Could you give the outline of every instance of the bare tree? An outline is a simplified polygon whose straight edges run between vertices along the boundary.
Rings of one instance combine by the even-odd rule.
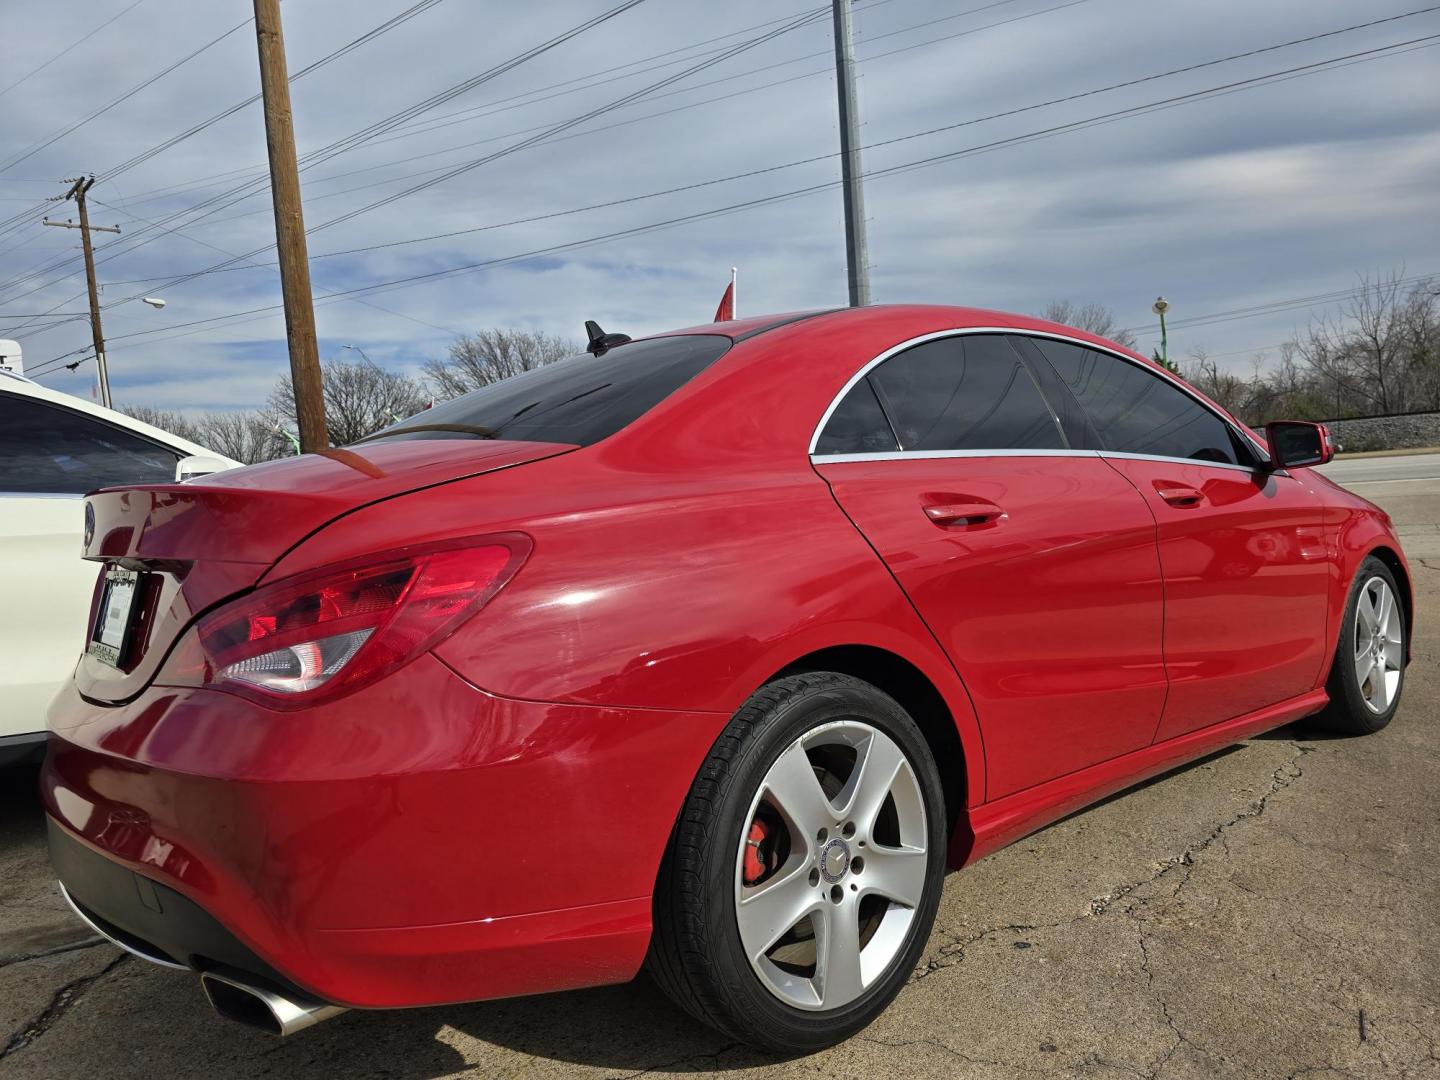
[[[423,368],[424,375],[435,388],[437,398],[448,399],[575,354],[580,350],[574,342],[560,337],[528,331],[494,328],[459,337],[449,348],[447,358],[427,361]]]
[[[429,400],[422,383],[408,375],[383,369],[374,363],[331,360],[322,364],[322,380],[327,423],[332,442],[336,445],[348,445],[423,409]],[[268,400],[268,411],[282,423],[293,426],[295,422],[295,402],[289,375],[279,379]]]
[[[1097,303],[1078,304],[1067,299],[1050,302],[1040,316],[1047,320],[1087,331],[1112,341],[1128,349],[1135,349],[1137,342],[1132,332],[1118,326],[1114,312],[1104,305]]]
[[[1243,416],[1251,402],[1252,384],[1233,372],[1223,371],[1202,346],[1190,350],[1187,363],[1183,367],[1184,378],[1211,399],[1236,416]]]
[[[199,421],[196,441],[230,458],[249,464],[277,458],[292,453],[292,446],[280,430],[274,417],[260,411],[236,411],[205,414]]]
[[[193,442],[201,442],[198,425],[180,412],[147,406],[124,405],[120,407],[120,411],[137,420]]]

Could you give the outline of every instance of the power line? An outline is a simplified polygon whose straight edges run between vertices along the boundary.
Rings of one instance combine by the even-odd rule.
[[[48,138],[30,147],[0,164],[1,172],[21,163],[57,141],[75,131],[129,99],[251,23],[252,17],[237,24],[165,68],[134,86],[107,104]]]
[[[642,69],[629,75],[615,74],[609,69],[552,86],[502,99],[488,104],[435,117],[422,123],[403,128],[382,143],[430,133],[441,128],[489,117],[504,112],[579,92],[635,75],[684,62],[683,59]],[[870,43],[898,36],[1015,3],[1017,0],[993,0],[981,6],[927,20],[878,35],[868,35],[863,40]],[[684,93],[741,77],[818,58],[834,56],[829,48],[765,65],[722,80],[696,84],[674,93]],[[1046,14],[1088,0],[1075,1],[952,34],[929,38],[917,47],[933,44]],[[854,11],[865,10],[880,5],[873,1],[869,4],[854,4]],[[547,93],[583,80],[583,84],[555,93]],[[818,12],[830,10],[823,6],[812,10]],[[825,70],[833,74],[833,66]]]
[[[859,149],[869,151],[1025,113],[1220,65],[1225,63],[1248,58],[1370,27],[1407,16],[1396,16],[1335,29],[1070,94],[954,123],[865,144]],[[315,260],[359,254],[468,235],[516,225],[533,223],[699,189],[833,159],[838,154],[831,152],[645,193],[463,229],[334,251],[318,253],[311,257]],[[138,284],[171,279],[173,274],[155,277],[115,281],[111,285]],[[1440,5],[1416,13],[1440,9]],[[201,270],[193,273],[222,272]]]
[[[1028,109],[1038,108],[1050,104],[1057,104],[1065,101],[1078,100],[1079,98],[1141,83],[1173,74],[1178,74],[1233,60],[1261,54],[1294,45],[1312,42],[1340,34],[1368,28],[1430,12],[1440,9],[1440,7],[1433,6],[1379,19],[1375,19],[1334,30],[1319,33],[1269,46],[1198,64],[1180,68],[1171,71],[1105,87],[1099,88],[1076,95],[1072,95],[1037,105],[1025,107]],[[942,38],[932,38],[923,42],[867,57],[866,60],[877,59],[918,48],[925,47],[952,38],[966,35],[1024,19],[1053,12],[1062,8],[1072,6],[1085,0],[1071,0],[1071,2],[1050,8],[994,23],[981,27],[973,28]],[[634,122],[659,116],[708,103],[709,101],[722,100],[726,98],[736,96],[736,94],[728,94],[683,106],[676,109],[647,114],[642,117],[603,127],[595,130],[601,131],[613,129]],[[926,27],[935,23],[958,17],[958,15],[952,15],[936,20],[931,20],[869,39],[870,40],[879,40],[886,37],[891,37]],[[972,14],[1011,2],[1011,0],[1000,0],[1000,3],[993,3],[958,14],[960,15]],[[335,174],[329,177],[321,178],[321,182],[330,179],[335,179],[341,176],[350,175],[360,172],[369,171],[374,168],[383,167],[383,164],[379,166],[373,166],[368,169],[354,170],[348,173]],[[413,177],[446,172],[446,166],[433,170],[422,170],[421,172],[408,174],[408,177]],[[374,186],[372,185],[360,185],[359,187],[353,188],[340,192],[330,193],[326,195],[314,196],[311,201],[346,193],[350,191],[359,190],[365,186]],[[671,91],[672,94],[678,92],[690,92],[708,85],[715,85],[711,83],[701,83],[687,88],[683,91]],[[827,68],[798,77],[801,78],[829,74],[831,69]],[[1025,109],[992,115],[993,116],[980,119],[992,119],[1014,114]],[[481,143],[494,141],[508,136],[497,136],[468,145],[477,145]],[[769,65],[756,70],[766,70],[771,67],[782,66],[795,61],[785,61],[778,65]],[[224,221],[233,220],[259,211],[255,211],[229,218],[220,219]],[[441,183],[448,177],[442,175],[435,178],[431,183]],[[959,125],[948,125],[934,130],[950,130]],[[512,133],[516,135],[523,134],[527,131],[544,130],[543,128],[532,128],[525,131]],[[580,137],[591,132],[586,131],[575,135],[566,136],[569,138]],[[798,59],[804,60],[812,56],[827,55],[823,53],[811,54]],[[453,152],[454,148],[449,148],[435,153],[446,153]],[[820,160],[818,159],[809,159],[795,164],[803,164],[811,160]],[[657,98],[670,95],[652,95]],[[384,200],[374,205],[384,205]],[[414,160],[413,156],[402,160]],[[148,280],[163,280],[160,278],[154,278]],[[356,213],[365,212],[363,208]],[[265,249],[258,249],[257,254]],[[744,93],[749,91],[741,91],[737,93]],[[398,179],[407,179],[403,176]],[[723,82],[729,80],[717,80]],[[778,83],[768,85],[780,85]],[[781,80],[783,82],[792,80]],[[397,138],[402,136],[391,136]]]
[[[429,322],[357,297],[356,302],[380,311],[426,327],[458,336],[459,332],[454,329]],[[179,234],[186,239],[224,255],[235,257],[233,252],[209,242],[187,234]],[[145,224],[154,223],[128,210],[94,199],[95,203],[116,211]],[[239,269],[265,269],[278,274],[278,265],[249,263]],[[127,282],[109,282],[110,285],[125,284]]]
[[[351,149],[391,126],[416,116],[506,73],[638,5],[644,0],[625,0],[620,4],[478,74],[384,119],[307,154],[301,158],[302,171],[319,162]],[[206,211],[185,224],[190,226],[224,206],[215,205],[237,194],[261,190],[268,181],[263,177],[256,181],[248,181],[190,207],[166,216],[161,223],[165,224],[201,210]],[[158,238],[143,232],[129,248],[110,256],[127,253]],[[67,260],[39,272],[44,273],[66,264]],[[30,295],[39,289],[11,298],[18,299]],[[12,288],[15,282],[6,282],[1,288]],[[62,278],[39,287],[47,288]]]
[[[548,86],[503,98],[469,109],[433,118],[434,126],[402,125],[387,137],[373,140],[375,146],[424,134],[453,124],[439,122],[455,117],[482,119],[504,112],[554,99],[565,94],[589,90],[604,84],[684,62],[691,58],[682,58],[624,74],[615,74],[625,67],[630,67],[683,52],[688,52],[714,42],[737,36],[752,30],[775,25],[796,16],[788,16],[783,19],[769,20],[744,29],[664,52],[618,67],[611,67]],[[864,57],[863,62],[937,44],[960,37],[1046,14],[1082,3],[1089,0],[1070,0],[1060,5],[952,34],[934,37],[910,46]],[[656,100],[721,84],[732,82],[736,79],[830,54],[823,50],[755,68],[721,79],[698,83],[662,94],[649,94],[649,100]],[[926,28],[936,24],[1016,2],[1016,0],[995,0],[990,3],[961,12],[916,24],[883,34],[867,37],[863,41],[872,42]],[[546,125],[538,125],[503,135],[495,136],[457,147],[451,147],[418,156],[424,158],[543,129]],[[417,160],[417,155],[408,155],[404,158],[359,169],[328,175],[311,181],[310,185],[361,173],[399,163]],[[144,201],[150,198],[206,186],[202,183],[186,184],[140,192],[132,201]],[[246,173],[255,173],[259,165],[202,178],[206,180],[218,180]],[[854,8],[858,11],[880,6],[894,0],[871,0],[871,3],[857,3]],[[832,65],[802,77],[809,77],[834,73]],[[796,15],[808,12],[821,13],[829,9],[822,6],[806,9]],[[551,94],[541,97],[547,91],[571,86],[562,94]],[[452,123],[465,123],[467,119],[459,119]],[[711,53],[723,51],[715,48]],[[779,81],[768,85],[781,85]],[[821,19],[813,25],[820,25]]]
[[[897,175],[950,160],[1035,141],[1192,102],[1320,72],[1353,62],[1380,59],[1413,49],[1418,43],[1437,41],[1440,33],[1277,71],[1034,131],[865,172],[866,179]],[[573,241],[564,242],[507,256],[473,262],[329,293],[317,298],[318,303],[332,303],[354,295],[391,290],[445,277],[654,231],[820,193],[838,187],[838,179],[784,192]],[[272,305],[162,328],[121,335],[116,339],[131,339],[258,316],[266,317],[278,308]],[[40,373],[53,369],[57,362],[87,350],[79,349],[42,363]]]
[[[443,0],[420,0],[410,7],[296,72],[291,78],[291,83],[319,69],[409,20]],[[192,127],[106,172],[105,177],[109,179],[166,150],[209,126],[259,100],[261,95],[255,94],[241,102]],[[13,278],[0,287],[8,288],[29,278],[50,272],[74,261],[74,256],[67,256],[46,266],[34,268],[17,279]],[[27,220],[37,211],[33,209],[16,216]],[[4,223],[0,223],[0,237],[5,234]]]
[[[1357,286],[1345,289],[1291,298],[1168,321],[1171,329],[1193,327],[1235,321],[1246,318],[1278,313],[1291,309],[1330,303],[1357,295]],[[1414,284],[1434,278],[1436,274],[1418,274],[1396,279],[1395,285]],[[1152,330],[1150,324],[1124,328],[1129,333],[1142,333]]]
[[[640,72],[629,72],[629,75],[616,75],[616,72],[623,72],[627,69],[647,63],[651,60],[659,59],[685,52],[689,52],[715,42],[745,35],[755,30],[785,22],[801,12],[797,12],[775,19],[770,19],[762,23],[756,23],[728,33],[695,42],[676,49],[668,49],[663,52],[617,65],[610,65],[598,72],[592,72],[549,85],[504,98],[499,98],[479,108],[489,108],[493,105],[499,105],[515,101],[521,98],[531,98],[535,95],[554,89],[577,84],[587,84],[579,89],[587,89],[594,85],[599,85],[599,81],[591,82],[599,76],[609,76],[602,81],[609,81],[613,79],[630,78]],[[135,194],[128,200],[131,204],[145,202],[165,196],[197,189],[209,186],[215,181],[234,179],[245,174],[261,174],[264,169],[264,164],[257,163],[252,166],[247,166],[240,168],[232,168],[221,173],[216,173],[164,187],[158,187]],[[881,4],[894,3],[894,0],[871,0],[870,3],[857,3],[857,10],[881,6]],[[379,166],[375,166],[354,170],[328,177],[321,177],[321,180],[330,180],[337,176],[348,176],[375,168],[384,167],[383,163]],[[383,138],[376,143],[388,143],[396,138],[406,138],[404,134],[398,134],[388,138]],[[809,12],[819,12],[822,7],[809,7]],[[459,114],[442,114],[437,120]],[[672,60],[671,64],[684,62],[684,60]],[[1014,0],[1001,0],[1005,3],[1014,3]],[[527,131],[539,130],[539,128],[527,128]],[[524,104],[533,104],[533,102],[524,102]],[[655,71],[651,68],[644,71]],[[498,112],[502,109],[494,109]]]
[[[134,0],[130,4],[109,19],[94,28],[52,57],[13,82],[0,89],[0,97],[14,89],[67,55],[76,48],[105,29],[146,0]],[[53,181],[43,181],[49,183]]]
[[[288,78],[293,83],[390,31],[435,6],[444,0],[420,0],[418,2],[363,34],[297,71]],[[228,117],[261,100],[261,95],[256,93],[210,117],[109,169],[103,175],[107,181],[132,169]]]
[[[257,177],[229,190],[186,210],[176,212],[166,217],[157,227],[163,226],[177,217],[207,207],[216,198],[223,199],[230,195],[238,195],[232,199],[220,206],[206,212],[186,223],[185,227],[189,227],[219,211],[246,199],[263,193],[264,178],[263,174]],[[1004,25],[1009,23],[1042,15],[1067,7],[1074,6],[1080,3],[1088,2],[1088,0],[1069,0],[1069,2],[1050,8],[1009,19],[964,31],[957,34],[946,35],[942,37],[929,39],[916,45],[909,46],[904,49],[896,50],[870,57],[865,59],[878,59],[884,56],[894,55],[894,53],[935,44],[957,37]],[[956,18],[1007,5],[1016,1],[1014,0],[992,0],[992,2],[966,11],[953,14],[906,27],[868,39],[867,40],[878,40],[899,35],[928,27],[941,22],[951,21]],[[28,279],[46,274],[74,262],[74,256],[66,256],[45,266],[33,268],[17,278],[13,278],[0,285],[0,289],[12,288]],[[130,246],[113,253],[105,259],[101,259],[102,263],[143,246],[172,232],[179,232],[179,226],[174,229],[167,229],[163,230],[160,237],[151,236],[147,238],[146,233],[150,230],[143,230],[139,233],[132,236]],[[645,58],[639,61],[635,61],[628,65],[621,65],[623,67],[646,62],[646,60],[665,56],[671,53],[689,51],[714,41],[717,41],[736,36],[747,31],[743,30],[734,32],[687,46],[680,49],[672,50],[667,53],[656,54],[655,57]],[[657,98],[670,96],[675,93],[688,92],[695,89],[699,89],[722,82],[731,81],[727,80],[717,80],[707,83],[700,83],[683,91],[672,91],[666,94],[657,94],[653,96]],[[55,279],[35,289],[12,298],[12,300],[18,300],[30,295],[37,291],[46,288],[62,279]],[[789,64],[798,61],[785,61],[778,64],[766,65],[740,75],[750,74]],[[877,7],[887,3],[893,2],[893,0],[872,0],[867,4],[857,5],[857,9]],[[748,29],[760,28],[774,25],[787,19],[776,19],[761,23]],[[823,6],[807,9],[799,14],[808,12],[815,13],[817,16],[828,9]],[[595,80],[593,75],[578,78],[593,80],[589,85],[597,85],[601,82],[612,81],[608,78]],[[823,51],[819,53],[809,54],[798,59],[802,61],[817,56],[827,55]],[[165,147],[163,145],[146,152],[145,157],[151,156]],[[543,127],[527,129],[513,134],[525,134],[530,131],[543,130]],[[381,139],[380,142],[388,142],[396,138],[409,137],[408,135],[396,135],[388,139]],[[510,98],[500,99],[501,103],[513,100],[517,97],[523,97],[528,95],[515,95]],[[102,175],[111,177],[117,174],[117,170],[113,169]],[[831,70],[827,68],[822,71],[811,73],[811,75],[826,74]],[[498,136],[493,139],[481,140],[481,143],[485,142],[494,141],[499,138],[504,138],[509,136]],[[324,178],[322,180],[338,178],[337,176],[350,175],[354,173],[343,173],[336,176]],[[304,163],[303,168],[307,169],[316,162]],[[598,130],[607,130],[617,125],[612,125]],[[578,81],[577,79],[567,80],[567,84]],[[532,96],[541,91],[533,91],[528,94]],[[233,173],[218,174],[222,176],[233,175]],[[411,174],[411,176],[424,175],[423,173]],[[370,170],[355,170],[352,172],[361,172]],[[440,152],[451,152],[456,148],[451,148],[447,151]],[[560,86],[566,85],[566,83],[554,84]],[[664,115],[664,112],[650,115]],[[317,152],[322,152],[327,148],[322,148]],[[259,213],[264,211],[257,210],[252,213]],[[233,220],[233,218],[226,218],[220,220]],[[256,254],[266,249],[258,249]],[[480,143],[471,143],[470,145],[480,145]],[[612,71],[617,69],[611,68],[605,70]],[[63,275],[66,277],[73,276],[73,274]],[[319,65],[310,65],[312,69]],[[704,104],[704,102],[699,102],[694,105]],[[683,106],[680,108],[686,108],[694,106]],[[235,110],[227,110],[227,114]],[[243,194],[236,194],[244,190]],[[654,69],[641,69],[645,71]],[[587,86],[579,89],[589,88]],[[332,157],[337,155],[331,153]],[[236,215],[239,216],[249,216],[248,215]],[[157,278],[151,280],[161,280]],[[245,191],[246,187],[250,190]],[[680,111],[676,109],[671,111]],[[434,170],[438,172],[443,170]]]
[[[1415,44],[1440,38],[1439,34],[1282,70],[1080,120],[867,172],[866,177],[876,178],[904,173],[959,157],[978,154],[1075,131],[1192,102],[1333,69],[1427,47]],[[823,192],[838,185],[838,181],[827,181],[803,188],[595,236],[493,259],[461,265],[327,294],[319,300],[332,302],[361,293],[390,290],[437,278],[637,235]],[[272,305],[180,325],[208,325],[276,310]],[[143,336],[175,330],[177,326],[127,334],[123,338]],[[905,136],[890,142],[903,141],[914,136]]]
[[[488,155],[460,164],[438,177],[429,179],[323,222],[311,231],[320,231],[464,174],[513,153],[527,148],[597,117],[613,111],[700,71],[705,70],[800,27],[817,21],[820,16],[809,14],[759,36],[740,43],[715,56],[703,60],[681,71],[603,105],[548,127],[543,131]]]
[[[321,223],[306,231],[311,234],[391,203],[520,150],[533,146],[557,133],[562,132],[644,96],[655,89],[670,85],[696,72],[716,65],[730,58],[823,17],[823,12],[811,11],[765,33],[732,46],[720,54],[707,58],[678,73],[666,77],[648,86],[627,94],[616,100],[550,126],[540,133],[481,158],[453,167],[444,175],[389,195],[370,204]],[[245,261],[273,248],[274,244],[267,244],[241,255],[217,264],[195,274],[184,274],[161,286],[166,288],[183,283],[200,274],[221,271],[239,261]],[[628,0],[616,8],[582,25],[592,26],[636,5],[643,0]],[[568,32],[552,42],[575,36],[577,29]],[[385,121],[364,130],[376,130],[382,127]],[[18,299],[31,294],[39,289],[11,298]],[[504,67],[515,66],[510,61]],[[546,43],[546,47],[553,47],[553,43]],[[536,55],[540,47],[530,53]]]
[[[932,38],[926,41],[913,45],[868,57],[867,59],[877,59],[900,52],[908,51],[912,49],[924,47],[957,37],[964,36],[974,33],[1030,18],[1051,13],[1068,7],[1072,7],[1082,3],[1088,2],[1088,0],[1068,0],[1068,2],[1049,8],[1008,19],[995,23],[991,23],[984,26],[973,28],[953,34],[938,38]],[[189,227],[210,216],[249,197],[254,194],[260,194],[261,188],[256,186],[251,182],[229,190],[211,198],[186,211],[178,212],[165,219],[162,220],[162,224],[172,220],[176,217],[190,212],[208,207],[212,203],[217,199],[223,199],[230,195],[237,196],[219,206],[216,206],[199,215],[186,223],[184,227]],[[879,40],[880,38],[889,37],[927,27],[935,23],[947,21],[964,15],[973,14],[1013,2],[1015,0],[994,0],[994,2],[962,12],[903,28],[898,30],[869,40]],[[127,254],[161,237],[157,236],[146,236],[144,230],[136,237],[132,238],[134,241],[128,249],[113,253],[106,259],[102,260],[102,263],[123,254]],[[51,266],[33,270],[19,280],[22,281],[27,278],[50,272],[50,271],[68,263],[69,259],[62,259],[58,263]],[[55,279],[25,293],[12,297],[12,301],[24,298],[53,284],[62,279]],[[779,64],[775,64],[767,65],[743,74],[751,74],[757,71],[763,71],[779,66],[784,66],[792,61],[786,61]],[[713,85],[717,82],[724,82],[730,80],[716,80],[709,83],[700,83],[687,89],[692,90],[702,88],[705,86]],[[810,12],[814,13],[817,17],[815,21],[819,21],[819,17],[828,9],[823,7],[809,9]],[[218,272],[232,268],[224,264],[218,264],[208,269],[209,271]],[[872,4],[866,5],[870,7],[877,6],[882,3],[890,2],[890,0],[872,0]],[[179,231],[180,226],[177,226],[173,229],[169,229],[162,232],[161,236],[167,235],[171,232],[175,232]],[[20,281],[12,281],[0,286],[0,288],[7,288],[12,287]],[[446,176],[440,176],[430,183],[439,183],[449,178]],[[269,248],[262,247],[250,253],[252,255],[262,253]],[[243,194],[236,195],[236,193],[242,191],[245,187],[249,187],[253,190]],[[309,168],[314,162],[302,164],[302,171]],[[823,53],[810,54],[800,59],[806,59],[812,56],[823,55],[827,55]],[[654,95],[657,97],[669,96],[674,93],[683,91],[671,91],[670,94],[658,95]],[[704,104],[704,102],[697,102],[690,106],[682,106],[681,109],[691,107],[694,105]],[[816,72],[811,74],[827,74],[829,70],[828,68],[824,71]],[[622,125],[612,125],[597,130],[607,130],[611,127],[620,126]],[[533,128],[528,131],[545,130],[544,128],[536,129]],[[773,22],[759,25],[766,26],[773,25]],[[327,223],[322,223],[322,225],[316,227],[316,229],[324,227]],[[381,200],[377,205],[383,205],[386,200]],[[409,174],[412,175],[426,175],[423,172],[418,174]],[[154,278],[153,280],[166,280],[162,278]],[[670,110],[670,112],[680,111],[680,109]],[[481,140],[481,142],[493,141],[495,140]],[[655,115],[664,115],[664,113],[660,113]],[[566,137],[579,137],[575,135]],[[518,134],[524,134],[525,132],[515,133]],[[68,273],[65,277],[72,276]],[[801,25],[809,25],[808,22]],[[364,212],[364,208],[359,212]],[[723,95],[726,96],[735,96],[733,95]]]
[[[832,75],[834,69],[832,64],[817,70],[733,92],[646,114],[616,123],[587,129],[583,131],[566,135],[550,141],[563,141],[612,130],[697,107],[807,78]],[[366,167],[323,176],[310,181],[308,186],[312,191],[315,185],[388,167],[397,164],[408,163],[424,158],[454,153],[458,151],[544,130],[548,125],[538,125],[418,155],[412,155]],[[858,62],[864,63],[906,52],[939,44],[945,41],[1046,14],[1085,3],[1090,0],[1068,0],[1062,4],[1023,15],[948,35],[933,37],[911,45],[863,57]],[[801,57],[753,68],[725,78],[695,83],[686,87],[648,96],[646,100],[659,100],[712,86],[726,84],[747,76],[827,54],[822,52],[807,54]],[[443,165],[434,168],[405,174],[321,195],[311,195],[307,201],[313,203],[317,201],[396,181],[439,174],[451,166]],[[999,0],[990,4],[938,20],[931,20],[890,33],[866,39],[872,41],[927,27],[936,22],[943,21],[1010,3],[1015,0]],[[263,213],[264,209],[257,209],[218,219],[217,224]],[[411,133],[404,133],[402,128],[402,133],[375,140],[375,146],[405,138],[411,137]],[[873,0],[872,4],[856,6],[868,8],[893,0]],[[613,80],[602,79],[580,88],[585,89]],[[483,115],[493,115],[509,109],[496,109]],[[531,104],[552,98],[542,98],[522,104]],[[232,201],[233,205],[251,196]],[[762,25],[772,25],[776,20]],[[414,134],[424,134],[428,132],[422,131]],[[816,12],[825,10],[817,7]]]

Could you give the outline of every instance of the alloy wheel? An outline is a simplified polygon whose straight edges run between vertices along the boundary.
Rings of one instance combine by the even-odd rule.
[[[897,743],[881,730],[857,720],[841,720],[816,727],[791,743],[770,767],[751,806],[737,851],[735,877],[737,922],[745,955],[767,989],[787,1004],[809,1011],[829,1011],[853,1002],[888,971],[903,948],[925,890],[929,860],[924,799],[914,771]]]
[[[1354,665],[1361,696],[1369,710],[1380,715],[1390,708],[1398,694],[1403,664],[1403,618],[1393,592],[1387,582],[1379,576],[1373,576],[1365,583],[1357,599],[1354,648]]]

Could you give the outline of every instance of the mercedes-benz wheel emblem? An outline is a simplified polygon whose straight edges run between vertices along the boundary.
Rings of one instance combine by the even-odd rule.
[[[820,871],[825,880],[832,884],[839,882],[846,874],[850,861],[849,847],[843,839],[836,837],[828,842],[822,850],[820,858]]]

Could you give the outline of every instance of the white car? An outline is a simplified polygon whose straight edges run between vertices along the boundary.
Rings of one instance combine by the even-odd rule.
[[[46,705],[68,676],[86,639],[85,628],[98,571],[97,564],[80,559],[84,526],[83,494],[94,489],[121,484],[177,481],[238,466],[237,462],[123,414],[44,387],[11,371],[0,370],[0,568],[0,644],[0,766],[24,760],[43,750]]]

